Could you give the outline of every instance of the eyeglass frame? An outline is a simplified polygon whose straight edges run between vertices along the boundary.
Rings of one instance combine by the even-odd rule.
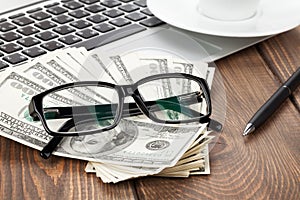
[[[116,127],[119,123],[123,116],[124,108],[124,101],[125,97],[131,96],[135,101],[135,103],[141,112],[154,122],[165,124],[176,124],[183,123],[198,122],[202,123],[209,122],[209,118],[212,112],[212,108],[210,94],[208,85],[205,79],[190,74],[180,73],[166,73],[164,74],[159,74],[146,77],[138,81],[133,84],[123,85],[116,85],[111,83],[99,81],[85,81],[69,83],[63,85],[57,86],[48,90],[42,92],[32,97],[29,106],[29,113],[31,117],[35,120],[40,120],[45,129],[48,134],[53,136],[64,137],[84,135],[88,135],[92,134],[99,133],[110,130]],[[114,117],[114,123],[111,125],[102,129],[68,133],[58,132],[53,131],[48,127],[44,113],[43,102],[44,97],[51,93],[59,91],[65,89],[74,87],[75,86],[97,86],[110,88],[115,90],[118,94],[119,102],[118,106],[117,111]],[[191,119],[183,120],[176,120],[168,121],[159,119],[153,116],[147,108],[143,99],[138,90],[138,86],[148,82],[160,79],[165,79],[168,78],[184,78],[196,81],[200,86],[205,99],[207,103],[207,114],[197,117]]]

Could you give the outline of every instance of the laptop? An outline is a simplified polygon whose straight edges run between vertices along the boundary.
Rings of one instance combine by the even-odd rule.
[[[182,33],[192,38],[204,48],[208,55],[206,57],[207,61],[211,62],[231,54],[261,41],[269,37],[238,38],[228,37],[221,37],[191,32],[173,27],[165,23],[154,16],[148,8],[146,0],[105,0],[100,2],[99,0],[46,0],[42,1],[30,0],[9,0],[1,2],[0,13],[0,70],[4,70],[12,66],[15,66],[52,51],[60,48],[75,47],[79,47],[83,46],[90,50],[97,48],[108,48],[112,49],[130,42],[132,46],[140,47],[140,41],[150,44],[160,44],[160,49],[164,44],[167,49],[174,48],[172,45],[176,44],[176,48],[187,54],[194,52],[182,43],[183,47],[178,41],[178,34]],[[172,35],[167,31],[172,30]]]

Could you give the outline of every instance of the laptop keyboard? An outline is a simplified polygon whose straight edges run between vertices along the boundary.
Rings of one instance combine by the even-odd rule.
[[[158,26],[164,24],[150,12],[146,4],[146,0],[107,0],[103,1],[95,0],[61,0],[61,1],[34,8],[22,13],[15,14],[6,18],[0,19],[0,70],[15,65],[57,49],[72,46],[78,47],[83,46],[89,50],[114,41],[145,30],[150,27]]]

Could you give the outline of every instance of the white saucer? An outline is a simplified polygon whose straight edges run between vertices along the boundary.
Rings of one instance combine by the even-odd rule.
[[[201,14],[201,5],[198,5],[199,0],[147,0],[148,7],[154,15],[169,24],[183,29],[195,32],[219,36],[238,37],[255,37],[271,35],[283,32],[294,28],[300,24],[300,0],[262,0],[262,1],[255,16],[247,20],[235,21],[224,21],[212,19]]]

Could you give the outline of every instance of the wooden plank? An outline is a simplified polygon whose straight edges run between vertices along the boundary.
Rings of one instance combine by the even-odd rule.
[[[261,44],[257,45],[258,50],[269,67],[270,72],[276,77],[279,82],[279,85],[285,82],[290,76],[294,71],[300,67],[300,58],[299,60],[300,54],[300,25],[298,27],[286,33],[280,34],[279,35],[261,43]],[[298,88],[293,94],[292,100],[300,113],[300,88]]]
[[[252,47],[245,50],[218,61],[217,65],[223,75],[226,89],[227,107],[226,119],[224,130],[210,155],[211,157],[211,175],[205,176],[195,176],[187,179],[171,178],[158,178],[146,177],[137,181],[137,188],[138,196],[142,199],[247,199],[299,199],[299,161],[299,136],[300,128],[299,113],[293,104],[288,101],[281,107],[277,114],[267,121],[263,126],[256,130],[254,134],[247,137],[242,137],[242,132],[247,122],[256,111],[270,96],[278,88],[278,81],[274,80],[274,76],[269,73],[268,64],[260,56],[255,47]],[[294,62],[290,65],[296,65]]]
[[[118,184],[105,184],[93,174],[88,174],[84,171],[86,163],[85,161],[75,160],[54,156],[47,160],[42,159],[39,155],[39,152],[30,148],[0,136],[0,172],[1,170],[0,179],[0,199],[73,199],[134,199],[134,186],[129,181]]]

